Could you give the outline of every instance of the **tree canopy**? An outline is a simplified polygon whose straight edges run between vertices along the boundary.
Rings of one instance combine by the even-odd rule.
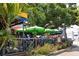
[[[54,28],[58,27],[62,25],[62,23],[64,23],[68,26],[72,24],[73,24],[77,23],[77,25],[79,21],[79,17],[77,11],[78,11],[76,7],[75,8],[71,7],[71,3],[70,5],[69,3],[70,6],[68,7],[66,7],[66,4],[62,3],[56,3],[58,4],[54,3],[53,4],[51,3],[49,4],[45,3],[41,3],[37,4],[36,2],[36,4],[28,3],[4,3],[0,4],[0,12],[1,10],[0,15],[2,15],[4,19],[6,22],[6,23],[10,24],[11,22],[12,21],[13,21],[16,15],[20,12],[24,12],[28,13],[29,17],[29,23],[30,21],[31,25],[34,25],[43,26],[43,27],[47,24],[49,24],[48,27],[53,28]]]

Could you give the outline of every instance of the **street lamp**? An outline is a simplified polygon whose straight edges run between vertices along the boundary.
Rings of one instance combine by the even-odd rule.
[[[61,24],[63,25],[64,34],[64,38],[67,39],[66,28],[66,27],[65,23]]]

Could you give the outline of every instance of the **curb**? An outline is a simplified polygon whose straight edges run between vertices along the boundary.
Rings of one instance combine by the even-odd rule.
[[[70,50],[71,48],[72,47],[68,47],[68,48],[60,50],[53,52],[52,52],[45,56],[54,56],[64,52]]]

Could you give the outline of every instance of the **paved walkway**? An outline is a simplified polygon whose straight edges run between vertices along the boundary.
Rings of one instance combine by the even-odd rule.
[[[69,50],[60,54],[56,55],[57,56],[79,56],[79,42],[77,41],[76,40],[73,44],[73,45],[72,49]]]

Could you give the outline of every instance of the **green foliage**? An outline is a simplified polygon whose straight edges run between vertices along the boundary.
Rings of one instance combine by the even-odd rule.
[[[79,17],[78,15],[76,22],[79,24]]]
[[[10,40],[12,40],[14,43],[14,48],[16,45],[17,40],[13,38],[16,38],[12,35],[11,34],[11,28],[8,27],[11,25],[11,21],[13,21],[16,15],[20,12],[21,12],[22,8],[22,5],[18,3],[11,3],[13,4],[9,3],[1,3],[0,6],[0,12],[1,10],[0,14],[3,18],[3,19],[5,22],[6,26],[5,31],[4,31],[6,35],[4,35],[0,36],[0,38],[3,38],[1,39],[0,40],[2,40],[2,45],[1,43],[0,49],[4,47],[5,45],[6,47],[6,43]],[[14,39],[11,39],[12,38]]]
[[[49,24],[49,27],[53,28],[51,27],[56,27],[60,26],[64,21],[65,23],[65,24],[69,26],[70,24],[74,24],[76,20],[77,9],[75,8],[76,9],[69,8],[71,7],[68,8],[67,9],[65,4],[58,4],[60,3],[56,4],[50,4],[52,3],[48,4],[42,4],[44,3],[38,4],[29,4],[15,3],[3,3],[1,4],[0,5],[0,11],[1,11],[0,15],[4,15],[3,16],[7,23],[8,22],[9,23],[14,20],[14,18],[18,13],[22,11],[23,12],[27,12],[29,15],[29,21],[32,25],[45,26],[45,24],[50,23],[51,20],[52,22],[52,24]]]
[[[77,10],[75,9],[72,10],[71,8],[66,8],[66,5],[64,4],[26,4],[25,10],[26,8],[26,10],[29,14],[29,20],[33,26],[34,25],[45,26],[45,24],[50,23],[51,20],[52,22],[52,24],[49,24],[50,29],[51,28],[54,27],[58,27],[59,26],[63,23],[64,23],[69,26],[70,24],[74,24],[76,22],[74,22],[76,19],[76,13],[78,12],[74,12]]]
[[[0,49],[4,48],[5,47],[6,48],[7,47],[7,43],[8,41],[12,41],[13,43],[13,48],[17,47],[17,41],[13,35],[2,35],[4,36],[0,36]],[[11,40],[11,38],[12,38],[12,39]]]
[[[32,55],[44,55],[48,54],[52,52],[54,52],[58,50],[64,49],[70,46],[71,46],[72,43],[69,41],[65,41],[67,42],[63,42],[57,43],[54,45],[46,43],[45,45],[41,47],[39,46],[32,50],[31,51],[29,54]]]
[[[52,51],[54,51],[53,47],[52,49],[53,45],[49,44],[45,44],[45,45],[41,47],[39,46],[30,52],[34,55],[45,55],[51,52]]]

